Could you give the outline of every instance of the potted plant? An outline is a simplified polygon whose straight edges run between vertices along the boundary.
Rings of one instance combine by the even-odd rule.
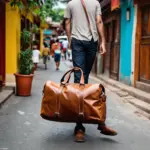
[[[32,71],[33,69],[32,52],[31,48],[30,50],[31,38],[31,33],[25,29],[24,29],[22,33],[21,34],[21,41],[22,49],[20,53],[19,54],[19,69],[18,73],[13,74],[15,75],[16,83],[16,95],[21,96],[30,96],[31,94],[32,83],[33,77]]]

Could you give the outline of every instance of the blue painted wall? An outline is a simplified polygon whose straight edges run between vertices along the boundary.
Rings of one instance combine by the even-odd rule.
[[[133,26],[134,20],[134,9],[133,0],[121,0],[121,34],[120,57],[120,73],[119,77],[120,81],[125,83],[129,85],[131,85],[131,78],[130,80],[131,72],[131,61],[132,39]],[[131,12],[130,21],[127,21],[126,18],[126,12],[127,8],[130,8]]]

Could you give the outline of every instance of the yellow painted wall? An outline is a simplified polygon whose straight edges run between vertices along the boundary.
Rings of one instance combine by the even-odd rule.
[[[17,66],[18,60],[18,54],[20,50],[20,40],[21,22],[20,15],[17,9],[11,8],[9,3],[7,3],[6,6],[6,82],[14,82],[14,80],[13,73],[17,72],[18,68],[18,64]]]

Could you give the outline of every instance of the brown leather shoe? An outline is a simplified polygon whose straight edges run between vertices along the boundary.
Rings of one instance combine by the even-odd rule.
[[[117,132],[116,131],[111,129],[112,128],[108,128],[107,126],[100,126],[99,125],[98,130],[102,131],[100,133],[104,135],[112,136],[116,136],[117,134]]]
[[[81,142],[79,143],[84,142],[85,142],[84,133],[82,130],[78,130],[75,135],[75,142]]]

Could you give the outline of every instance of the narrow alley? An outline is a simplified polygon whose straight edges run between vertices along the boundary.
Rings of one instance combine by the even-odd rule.
[[[147,118],[137,116],[135,112],[136,108],[127,103],[124,103],[118,96],[107,89],[107,97],[108,95],[107,104],[107,111],[108,109],[107,118],[107,125],[118,131],[118,135],[115,137],[109,137],[101,135],[97,129],[97,126],[93,125],[85,125],[87,129],[86,132],[86,142],[82,144],[75,143],[74,141],[73,132],[75,124],[60,123],[52,122],[44,120],[40,117],[40,109],[42,97],[42,92],[44,84],[47,80],[52,80],[58,83],[65,72],[69,69],[70,63],[65,61],[61,62],[60,70],[58,71],[55,70],[55,66],[53,60],[51,59],[48,65],[48,70],[44,70],[43,64],[40,63],[39,67],[35,74],[33,83],[32,92],[32,96],[28,97],[22,97],[12,96],[5,104],[0,110],[0,150],[85,150],[145,150],[149,150],[150,146],[150,122]],[[92,80],[90,82],[94,83],[98,81]]]

